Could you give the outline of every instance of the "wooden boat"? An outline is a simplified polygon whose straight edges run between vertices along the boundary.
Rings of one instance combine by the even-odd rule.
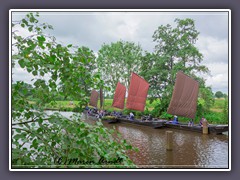
[[[155,129],[164,127],[166,122],[168,121],[166,120],[158,119],[154,119],[150,121],[151,120],[144,120],[138,119],[130,120],[129,117],[125,116],[121,116],[123,117],[112,117],[108,119],[105,119],[105,122],[106,120],[109,124],[116,123],[128,123],[132,124],[139,125],[147,126],[155,128]]]
[[[197,81],[190,77],[184,74],[183,72],[179,71],[177,74],[174,88],[171,101],[170,103],[167,111],[169,114],[176,115],[192,119],[194,119],[196,114],[197,102],[198,96],[199,84]],[[185,130],[193,131],[202,133],[202,128],[200,125],[188,126],[188,124],[181,123],[175,124],[174,124],[170,122],[166,122],[166,127],[178,129]],[[209,125],[208,126],[208,133],[213,134],[221,134],[224,132],[228,131],[228,125],[215,125],[211,124]]]
[[[177,75],[174,89],[171,101],[168,108],[168,113],[173,115],[177,115],[189,118],[194,119],[196,114],[197,102],[199,85],[197,81],[188,76],[181,72],[178,72]],[[138,125],[149,126],[155,128],[160,128],[164,127],[190,131],[202,133],[202,127],[198,125],[190,126],[185,123],[172,124],[174,123],[162,119],[144,120],[136,119],[132,120],[127,116],[111,116],[110,114],[111,118],[103,120],[109,123],[129,123]],[[139,111],[144,111],[149,85],[145,80],[133,72],[132,75],[127,100],[127,104],[126,108]],[[126,90],[125,86],[118,82],[115,92],[112,106],[120,109],[124,109],[124,105]],[[217,125],[210,124],[208,127],[208,134],[221,134],[229,130],[228,125]],[[94,113],[92,116],[96,116]],[[96,97],[92,99],[97,99]]]
[[[166,122],[165,125],[165,127],[170,128],[184,130],[196,132],[202,133],[202,127],[199,125],[188,126],[188,124],[184,123],[174,124],[171,122]],[[222,134],[223,132],[227,132],[229,130],[228,125],[217,125],[212,124],[208,125],[208,133],[211,134]]]
[[[117,118],[118,122],[123,123],[129,123],[138,125],[149,126],[155,128],[155,129],[164,127],[166,122],[167,122],[167,120],[155,119],[151,121],[143,121],[139,119],[129,120],[131,119],[125,118]]]

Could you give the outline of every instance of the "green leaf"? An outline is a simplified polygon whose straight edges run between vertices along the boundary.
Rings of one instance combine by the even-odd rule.
[[[38,36],[37,38],[40,43],[41,41],[41,43],[45,41],[46,40],[44,36]]]
[[[38,74],[36,70],[31,73],[35,76]]]
[[[23,59],[19,60],[18,62],[21,68],[24,68],[25,67],[25,63]]]
[[[17,165],[22,165],[22,163],[21,159],[18,159],[17,161]]]

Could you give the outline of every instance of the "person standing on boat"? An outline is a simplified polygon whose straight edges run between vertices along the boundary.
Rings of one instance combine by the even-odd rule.
[[[202,117],[200,120],[199,125],[202,126],[203,124],[203,120],[206,118]]]
[[[178,121],[178,116],[175,115],[174,117],[174,121],[173,119],[172,124],[179,124]]]
[[[152,115],[150,113],[149,116],[148,115],[147,120],[151,121],[152,119]]]
[[[130,120],[134,120],[134,115],[131,111],[130,114]]]
[[[188,126],[193,126],[194,122],[193,124],[193,119],[191,119],[188,124]]]
[[[208,120],[207,122],[206,118],[203,118],[202,124],[204,122],[206,122],[207,126],[208,124]]]

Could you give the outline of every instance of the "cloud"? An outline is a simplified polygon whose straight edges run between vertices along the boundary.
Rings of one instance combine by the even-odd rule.
[[[206,79],[206,85],[211,86],[213,91],[215,92],[217,91],[221,91],[225,93],[228,93],[228,77],[229,79],[228,72],[228,65],[224,63],[211,63],[207,65],[211,73],[211,76],[204,76],[202,77]]]
[[[128,41],[132,41],[137,44],[139,43],[144,50],[151,52],[154,50],[155,43],[153,41],[152,35],[159,26],[168,24],[175,26],[174,20],[177,18],[183,19],[188,18],[192,18],[195,22],[196,29],[201,33],[196,44],[200,52],[204,55],[203,64],[209,67],[212,76],[205,76],[207,84],[212,86],[214,91],[219,90],[227,93],[228,79],[228,12],[40,12],[40,22],[46,22],[55,28],[46,32],[54,36],[55,36],[57,40],[62,42],[65,44],[71,44],[79,46],[86,46],[93,50],[96,54],[104,43],[109,43],[121,40]],[[13,79],[20,79],[20,77],[29,81],[28,75],[18,69],[15,69]],[[14,14],[13,19],[16,20],[23,17],[24,13],[18,13],[20,12]],[[22,35],[27,32],[21,31]]]
[[[222,39],[216,38],[209,36],[201,36],[200,34],[199,39],[196,44],[199,49],[199,51],[203,54],[204,58],[204,64],[216,62],[223,63],[228,63],[228,39]]]
[[[13,82],[20,81],[24,81],[29,84],[33,84],[34,83],[30,80],[34,78],[34,76],[32,74],[28,73],[26,69],[21,68],[18,63],[16,63],[14,68],[12,70],[12,78]]]

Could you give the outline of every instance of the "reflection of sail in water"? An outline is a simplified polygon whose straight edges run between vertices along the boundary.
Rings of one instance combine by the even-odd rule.
[[[128,96],[127,100],[127,104],[126,105],[128,109],[136,110],[140,111],[144,111],[144,110],[146,103],[147,95],[149,87],[149,83],[139,76],[137,74],[133,73],[132,74],[132,75],[129,88]]]
[[[120,109],[124,109],[125,98],[126,92],[126,87],[119,82],[118,82],[115,92],[113,101],[112,106]]]
[[[97,107],[98,100],[98,96],[99,94],[96,90],[92,90],[91,94],[90,101],[89,105],[96,107]]]
[[[197,81],[193,79],[181,72],[178,72],[176,78],[176,80],[173,93],[172,96],[172,98],[167,111],[168,113],[173,115],[177,115],[189,118],[195,118],[196,110],[197,106],[197,102],[199,85]]]

